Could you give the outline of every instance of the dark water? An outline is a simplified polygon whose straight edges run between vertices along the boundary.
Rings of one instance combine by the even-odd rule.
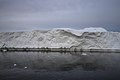
[[[49,53],[31,52],[12,52],[2,53],[1,51],[0,56],[0,80],[120,80],[120,53]]]

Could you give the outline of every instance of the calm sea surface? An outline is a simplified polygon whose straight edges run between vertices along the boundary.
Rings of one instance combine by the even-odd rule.
[[[120,80],[120,53],[56,53],[58,52],[50,53],[32,52],[5,52],[7,53],[0,52],[0,80]]]

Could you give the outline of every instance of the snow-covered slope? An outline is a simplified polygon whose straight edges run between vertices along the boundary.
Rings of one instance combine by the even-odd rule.
[[[45,31],[36,30],[28,32],[1,32],[0,35],[0,47],[31,47],[50,47],[54,48],[65,47],[70,47],[85,48],[89,49],[92,48],[120,48],[120,33],[116,32],[107,32],[105,29],[101,28],[86,28],[82,30],[78,30],[67,28],[56,28],[51,30]]]

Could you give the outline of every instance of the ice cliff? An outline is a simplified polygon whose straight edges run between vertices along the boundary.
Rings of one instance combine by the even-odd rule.
[[[108,31],[102,28],[86,28],[81,30],[77,30],[68,28],[56,28],[51,30],[45,31],[37,30],[25,32],[1,32],[0,35],[0,47],[20,47],[18,48],[27,47],[36,47],[34,48],[41,47],[50,47],[54,48],[65,47],[73,47],[89,49],[94,48],[94,49],[97,48],[116,48],[120,49],[120,33],[118,32],[106,32]]]

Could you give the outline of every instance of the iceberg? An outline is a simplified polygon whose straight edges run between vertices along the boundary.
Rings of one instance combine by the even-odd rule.
[[[27,48],[25,47],[32,48],[39,48],[43,47],[56,48],[64,47],[69,48],[73,46],[74,47],[85,49],[120,49],[120,33],[118,32],[109,32],[103,28],[97,28],[89,27],[91,28],[86,28],[78,30],[69,28],[55,28],[51,30],[44,31],[40,30],[36,30],[23,32],[1,32],[0,35],[0,47],[8,47],[23,48]]]

